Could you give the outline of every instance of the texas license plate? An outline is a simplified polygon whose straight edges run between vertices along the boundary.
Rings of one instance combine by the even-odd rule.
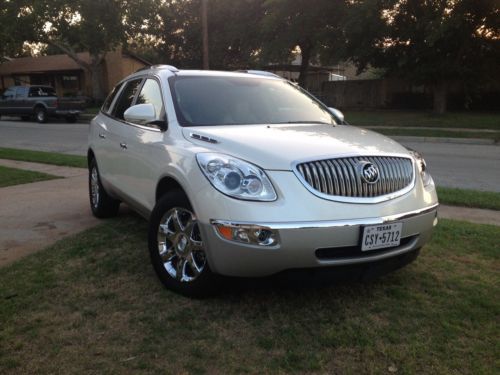
[[[399,245],[400,243],[402,231],[402,223],[389,223],[391,224],[386,224],[367,226],[364,227],[361,246],[361,251],[366,251],[390,247],[394,247]]]

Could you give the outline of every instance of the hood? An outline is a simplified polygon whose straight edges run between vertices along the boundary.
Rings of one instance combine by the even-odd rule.
[[[279,125],[241,125],[219,126],[186,127],[182,130],[185,138],[191,142],[215,152],[227,154],[250,162],[268,170],[292,170],[292,162],[307,160],[316,160],[346,156],[408,155],[408,151],[394,140],[371,131],[348,125],[306,124]],[[205,140],[199,139],[206,136]]]

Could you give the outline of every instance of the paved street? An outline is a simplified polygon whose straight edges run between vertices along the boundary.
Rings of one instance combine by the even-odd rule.
[[[9,120],[7,121],[2,119],[0,122],[0,147],[6,147],[58,152],[64,153],[85,155],[87,150],[87,143],[88,123],[81,123],[70,124],[57,119],[51,119],[47,124],[39,124],[35,122],[27,122],[19,120]]]
[[[437,184],[441,186],[483,190],[500,192],[500,146],[490,145],[484,145],[441,143],[405,142],[406,145],[422,153],[429,164],[429,168]],[[24,122],[19,120],[9,121],[1,120],[0,125],[0,147],[8,147],[60,152],[85,155],[86,151],[88,124],[81,123],[75,124],[67,124],[57,120],[48,124],[40,124],[29,122]]]

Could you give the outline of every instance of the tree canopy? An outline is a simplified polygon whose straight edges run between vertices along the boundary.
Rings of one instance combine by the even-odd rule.
[[[437,112],[444,112],[446,108],[446,96],[449,85],[458,82],[472,88],[498,74],[500,55],[500,23],[499,3],[495,0],[364,0],[355,2],[351,8],[350,15],[345,25],[348,41],[345,48],[347,57],[351,58],[361,70],[368,66],[383,68],[387,74],[404,78],[413,82],[428,84],[434,86],[434,107]]]

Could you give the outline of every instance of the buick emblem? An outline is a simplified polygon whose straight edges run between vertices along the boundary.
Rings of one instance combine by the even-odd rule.
[[[362,161],[359,163],[360,169],[359,167],[360,171],[361,179],[365,182],[369,184],[375,184],[379,179],[379,171],[377,166],[370,162],[366,161]]]

